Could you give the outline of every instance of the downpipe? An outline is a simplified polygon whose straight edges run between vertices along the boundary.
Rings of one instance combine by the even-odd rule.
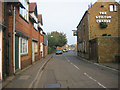
[[[13,65],[14,75],[15,73],[15,7],[14,5],[13,12],[14,10],[13,15]]]

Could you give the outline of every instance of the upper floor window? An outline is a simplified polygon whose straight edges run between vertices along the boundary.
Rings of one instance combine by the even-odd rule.
[[[37,31],[38,25],[38,24],[34,23],[34,27]]]
[[[117,11],[117,5],[115,4],[111,5],[110,6],[110,11],[112,12]]]
[[[34,23],[34,27],[37,31],[38,27],[38,24],[36,23]],[[34,18],[37,23],[38,21],[38,20],[36,16],[35,15],[34,13]]]
[[[20,6],[19,11],[20,15],[26,20],[29,21],[29,14],[28,9],[29,11],[29,6],[26,0],[21,0],[21,2],[25,8],[21,8]]]

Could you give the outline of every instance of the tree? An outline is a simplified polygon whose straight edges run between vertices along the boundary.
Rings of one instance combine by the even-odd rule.
[[[60,32],[60,33],[56,31],[54,32],[52,32],[47,34],[48,38],[48,46],[52,48],[56,48],[57,46],[61,47],[65,45],[66,43],[67,45],[67,41],[66,34]]]

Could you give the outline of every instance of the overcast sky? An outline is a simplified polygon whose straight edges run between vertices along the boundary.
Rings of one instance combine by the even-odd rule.
[[[43,20],[43,29],[46,33],[54,31],[63,32],[67,35],[68,43],[69,44],[75,44],[77,41],[77,39],[74,35],[73,37],[73,33],[72,30],[76,30],[76,28],[82,17],[85,12],[88,8],[88,6],[91,2],[93,4],[98,0],[30,0],[30,2],[37,2],[38,9],[38,13],[41,14],[42,14]],[[120,1],[118,0],[117,0],[115,1]]]

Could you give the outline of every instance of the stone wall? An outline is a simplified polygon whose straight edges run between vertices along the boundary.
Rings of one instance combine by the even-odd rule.
[[[115,61],[115,56],[118,55],[118,50],[119,50],[118,46],[120,46],[120,39],[119,41],[118,37],[99,37],[98,40],[97,45],[98,43],[98,62],[110,62]]]

